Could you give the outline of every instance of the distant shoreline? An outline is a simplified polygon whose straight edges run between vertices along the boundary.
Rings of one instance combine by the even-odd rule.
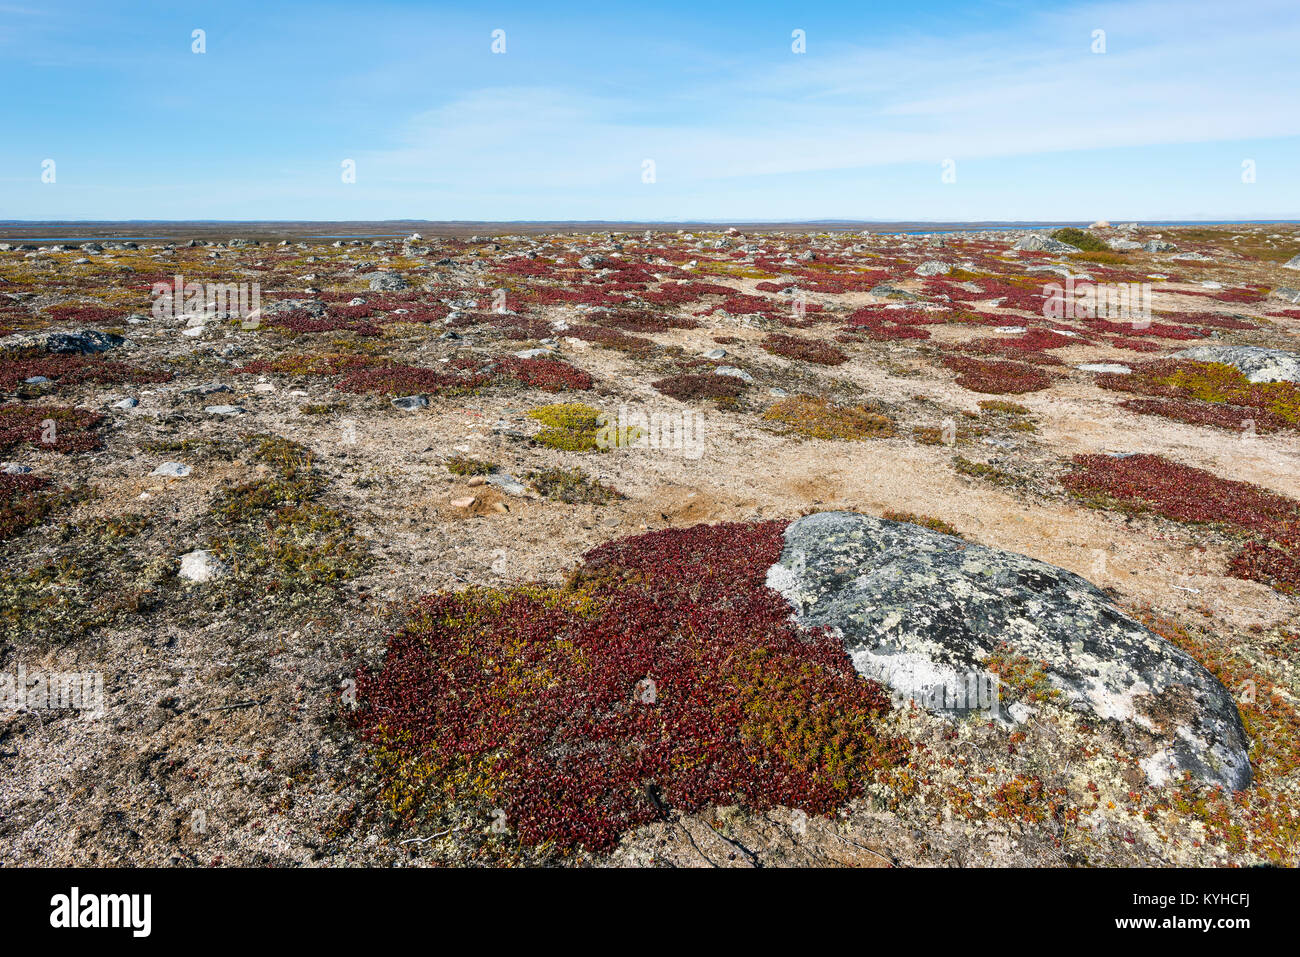
[[[732,226],[750,233],[785,232],[852,232],[930,234],[992,230],[1028,230],[1090,225],[1084,221],[979,221],[961,222],[820,220],[795,222],[696,221],[690,222],[614,221],[435,221],[411,220],[358,221],[190,221],[135,220],[129,221],[0,221],[0,242],[81,242],[108,239],[150,242],[165,242],[194,239],[211,241],[238,238],[278,241],[283,240],[400,239],[417,232],[426,238],[466,238],[476,235],[534,235],[552,233],[568,233],[668,231],[718,231]],[[1115,220],[1111,222],[1134,222],[1146,227],[1296,225],[1300,220]]]

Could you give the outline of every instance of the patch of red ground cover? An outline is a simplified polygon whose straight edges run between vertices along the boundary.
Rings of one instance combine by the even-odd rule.
[[[1143,323],[1126,320],[1118,322],[1102,318],[1085,318],[1080,320],[1085,326],[1096,331],[1131,336],[1158,337],[1179,340],[1188,340],[1208,337],[1210,333],[1205,329],[1152,321]]]
[[[439,811],[454,806],[502,821],[523,845],[554,852],[610,850],[624,832],[679,811],[689,813],[714,805],[737,804],[759,811],[779,805],[827,815],[859,794],[874,775],[903,758],[903,742],[879,738],[874,727],[890,703],[882,688],[856,674],[838,639],[823,631],[803,631],[792,622],[787,601],[765,586],[766,569],[781,555],[785,522],[707,525],[658,531],[598,547],[565,587],[467,591],[422,599],[409,625],[391,637],[381,669],[358,673],[354,724],[367,744],[387,808],[400,823],[438,822]]]
[[[589,374],[563,361],[543,357],[525,358],[510,357],[497,362],[498,374],[527,386],[550,392],[591,389],[593,381]]]
[[[1269,432],[1300,428],[1300,386],[1289,382],[1251,383],[1241,372],[1230,366],[1191,360],[1163,359],[1136,365],[1129,374],[1103,373],[1095,378],[1101,388],[1162,400],[1158,402],[1124,402],[1123,406],[1144,413],[1161,415],[1191,423],[1218,425],[1231,428],[1242,427],[1251,419],[1257,432]]]
[[[848,356],[841,350],[827,343],[784,334],[770,334],[760,344],[763,349],[773,354],[823,365],[838,365],[847,361]]]
[[[385,364],[360,368],[347,375],[334,387],[342,391],[361,393],[375,392],[402,395],[422,394],[441,395],[464,394],[485,386],[492,380],[487,372],[456,372],[397,364]]]
[[[930,332],[920,326],[932,324],[941,324],[945,321],[942,316],[924,310],[912,309],[891,309],[880,306],[867,306],[857,310],[848,317],[847,324],[842,331],[851,334],[862,334],[875,341],[895,341],[907,339],[930,339]]]
[[[1119,404],[1121,408],[1147,415],[1153,415],[1193,425],[1205,425],[1238,431],[1249,429],[1262,433],[1268,433],[1296,427],[1285,419],[1268,411],[1223,404],[1213,404],[1175,399],[1155,399],[1126,400]]]
[[[1138,512],[1149,512],[1181,522],[1221,525],[1250,538],[1229,565],[1229,573],[1236,577],[1259,581],[1287,594],[1300,589],[1300,502],[1250,483],[1232,480],[1149,453],[1120,458],[1104,455],[1082,455],[1074,457],[1075,470],[1062,478],[1062,485],[1089,504]]]
[[[105,417],[101,414],[82,409],[56,406],[10,404],[0,406],[0,455],[24,445],[44,450],[64,453],[94,450],[103,446],[95,430]]]
[[[72,385],[90,382],[101,384],[138,384],[171,381],[172,373],[149,370],[93,356],[69,355],[51,355],[43,353],[27,353],[0,360],[0,387],[9,388],[17,385],[29,378],[43,376],[60,385]]]
[[[652,383],[652,387],[663,394],[684,401],[695,399],[714,399],[729,401],[738,398],[744,391],[747,385],[744,381],[736,377],[702,373],[686,373],[665,378]]]
[[[1169,322],[1234,330],[1246,330],[1258,328],[1257,324],[1235,316],[1209,312],[1177,312],[1175,313],[1163,313],[1158,316],[1159,320]]]
[[[107,323],[119,321],[124,317],[123,312],[119,309],[104,306],[72,303],[66,303],[47,307],[44,312],[57,322],[78,323]]]
[[[962,356],[950,356],[943,359],[944,366],[958,373],[956,380],[957,384],[969,390],[986,394],[1022,394],[1047,389],[1052,383],[1051,375],[1032,365],[1019,362],[988,360]]]

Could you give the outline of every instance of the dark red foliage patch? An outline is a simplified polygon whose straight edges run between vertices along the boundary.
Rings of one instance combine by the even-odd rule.
[[[1221,478],[1210,472],[1177,463],[1157,455],[1141,454],[1121,458],[1098,454],[1075,456],[1076,470],[1061,480],[1067,489],[1084,496],[1103,494],[1117,501],[1179,521],[1201,523],[1223,523],[1253,532],[1270,533],[1287,524],[1300,521],[1300,503],[1279,494],[1248,483]]]
[[[376,392],[401,395],[421,394],[442,395],[462,394],[473,391],[487,384],[491,377],[487,372],[466,372],[441,370],[396,364],[360,368],[350,373],[335,386],[338,390],[360,393]]]
[[[282,329],[293,334],[306,334],[345,331],[365,336],[376,336],[381,334],[380,328],[372,323],[334,314],[330,314],[323,317],[315,317],[304,311],[291,311],[267,317],[265,321],[266,325]]]
[[[73,303],[67,303],[47,307],[45,311],[50,317],[59,322],[78,323],[107,323],[122,320],[123,314],[121,310],[98,305],[93,305]]]
[[[1238,431],[1253,429],[1261,434],[1295,428],[1287,419],[1268,411],[1224,404],[1214,404],[1174,399],[1136,399],[1121,402],[1120,407],[1140,414],[1153,415],[1193,425],[1205,425]]]
[[[1116,321],[1100,318],[1083,318],[1081,322],[1093,330],[1118,334],[1124,336],[1156,337],[1179,340],[1188,340],[1208,337],[1208,330],[1173,324],[1151,321],[1144,323],[1129,321]]]
[[[728,401],[737,399],[744,391],[746,383],[736,377],[713,374],[686,373],[668,377],[652,383],[653,388],[665,395],[684,401],[695,399],[715,399]]]
[[[768,352],[786,357],[824,365],[838,365],[847,361],[848,356],[840,349],[828,343],[785,334],[770,334],[760,345]]]
[[[874,341],[894,341],[908,339],[929,339],[929,331],[919,327],[924,325],[941,323],[945,320],[939,315],[921,310],[907,309],[892,309],[880,306],[868,306],[857,310],[848,317],[848,324],[843,331],[853,334],[863,334]]]
[[[1043,328],[1031,328],[1025,334],[983,337],[973,340],[964,346],[966,350],[986,354],[1014,355],[1021,353],[1032,353],[1079,344],[1087,340],[1064,335],[1052,330]]]
[[[1175,313],[1161,314],[1158,318],[1164,321],[1199,326],[1204,326],[1235,330],[1245,330],[1258,328],[1256,324],[1239,317],[1210,312],[1177,312]]]
[[[1092,504],[1141,512],[1149,512],[1182,522],[1215,524],[1250,537],[1230,565],[1229,571],[1233,576],[1263,582],[1283,592],[1294,593],[1300,586],[1300,502],[1252,484],[1222,478],[1206,471],[1177,463],[1156,455],[1143,454],[1120,458],[1103,455],[1081,455],[1074,458],[1075,470],[1062,479],[1063,486]]]
[[[560,360],[542,357],[532,358],[509,357],[498,362],[498,371],[501,376],[514,380],[526,386],[552,392],[591,389],[593,382],[591,376],[586,372]]]
[[[597,548],[563,588],[526,587],[504,591],[472,590],[424,598],[410,624],[391,637],[382,669],[357,675],[358,711],[351,717],[370,750],[388,808],[400,823],[434,822],[444,808],[476,809],[485,821],[500,820],[523,845],[561,854],[579,846],[597,852],[612,848],[624,832],[678,811],[688,813],[713,805],[738,804],[758,811],[780,805],[826,815],[861,793],[865,784],[904,756],[903,742],[878,738],[874,727],[890,702],[880,687],[856,674],[839,641],[825,632],[798,629],[783,598],[765,586],[766,569],[782,553],[784,521],[661,530]]]
[[[95,429],[104,418],[101,414],[81,409],[65,407],[11,404],[0,406],[0,455],[23,445],[64,453],[97,449],[103,447]]]
[[[1206,424],[1229,428],[1244,428],[1249,422],[1256,432],[1267,433],[1300,428],[1300,387],[1292,383],[1252,383],[1236,369],[1225,365],[1177,359],[1162,359],[1135,365],[1130,374],[1104,373],[1095,378],[1101,388],[1149,397],[1157,401],[1128,401],[1122,406],[1146,414],[1159,415],[1193,424]]]
[[[143,369],[124,363],[106,360],[95,356],[67,355],[51,355],[43,353],[29,353],[0,360],[0,388],[12,388],[29,378],[43,376],[61,385],[71,385],[89,382],[101,384],[142,383],[167,382],[173,377],[170,373]]]
[[[1028,364],[1016,362],[987,360],[961,356],[950,356],[943,360],[944,366],[958,373],[956,380],[957,384],[972,391],[988,394],[1020,394],[1048,389],[1053,379],[1047,372]]]

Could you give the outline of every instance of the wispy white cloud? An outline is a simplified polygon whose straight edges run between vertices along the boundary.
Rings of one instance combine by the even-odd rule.
[[[863,167],[883,164],[1020,155],[1070,150],[1300,135],[1300,110],[1295,109],[1295,50],[1300,47],[1300,8],[1275,2],[1236,6],[1161,2],[1097,5],[958,37],[917,37],[872,47],[819,49],[813,36],[809,53],[764,70],[740,70],[705,96],[666,83],[657,113],[679,116],[674,122],[643,123],[624,99],[548,86],[481,89],[412,118],[393,149],[372,150],[364,160],[383,179],[499,189],[512,183],[536,189],[576,188],[636,180],[644,157],[656,160],[660,177],[685,182]],[[1092,29],[1106,29],[1107,53],[1091,54]]]

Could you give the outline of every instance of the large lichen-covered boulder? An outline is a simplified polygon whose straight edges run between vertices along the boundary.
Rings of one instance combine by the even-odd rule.
[[[767,584],[791,602],[799,624],[835,628],[858,671],[937,711],[960,711],[952,697],[934,696],[934,687],[970,688],[970,675],[988,675],[991,664],[1010,655],[1045,664],[1042,677],[1050,686],[1052,702],[1112,724],[1129,747],[1135,749],[1150,783],[1159,784],[1181,779],[1185,770],[1196,780],[1241,790],[1252,781],[1244,729],[1232,697],[1202,664],[1120,612],[1098,588],[1076,574],[1021,555],[977,545],[913,525],[844,512],[824,512],[801,518],[787,527],[781,559],[768,570]],[[1024,704],[1010,708],[1010,720],[1025,720]]]
[[[1300,382],[1300,355],[1289,351],[1249,346],[1197,346],[1176,352],[1173,357],[1229,365],[1243,373],[1251,383]]]

